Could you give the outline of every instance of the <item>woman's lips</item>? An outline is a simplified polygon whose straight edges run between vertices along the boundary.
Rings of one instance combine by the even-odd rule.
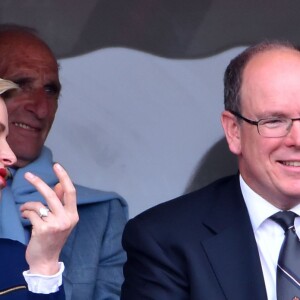
[[[6,181],[8,177],[9,178],[10,177],[10,173],[8,169],[4,168],[0,168],[0,189],[4,189],[2,188],[6,187],[7,183]]]
[[[9,171],[5,168],[0,168],[0,176],[6,178],[8,175]]]

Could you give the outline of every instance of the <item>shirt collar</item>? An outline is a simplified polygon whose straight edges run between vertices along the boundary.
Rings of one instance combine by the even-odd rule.
[[[243,179],[240,174],[240,183],[242,194],[244,198],[248,211],[252,225],[254,231],[256,231],[263,222],[271,216],[281,210],[276,207],[263,198],[251,189]],[[294,212],[300,216],[300,203],[297,205],[290,210]],[[295,223],[296,227],[300,226],[300,218],[296,218]]]

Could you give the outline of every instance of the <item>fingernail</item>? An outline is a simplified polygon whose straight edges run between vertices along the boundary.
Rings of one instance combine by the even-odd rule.
[[[55,163],[54,167],[59,171],[62,171],[63,170],[62,166],[58,163]]]
[[[30,172],[26,172],[25,175],[26,178],[28,179],[32,179],[36,176],[34,175]]]

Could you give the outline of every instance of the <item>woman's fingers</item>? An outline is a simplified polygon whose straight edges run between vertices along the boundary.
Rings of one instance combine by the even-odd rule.
[[[25,178],[37,189],[46,200],[47,206],[39,202],[34,201],[25,203],[21,207],[22,216],[30,220],[32,224],[32,233],[30,241],[27,248],[26,257],[28,263],[30,267],[31,271],[42,274],[51,273],[57,266],[59,255],[64,244],[70,233],[79,220],[76,202],[76,193],[75,188],[70,178],[67,173],[59,164],[55,164],[53,168],[58,178],[59,182],[54,189],[50,187],[40,178],[29,172],[25,174]],[[35,201],[40,199],[31,199]]]

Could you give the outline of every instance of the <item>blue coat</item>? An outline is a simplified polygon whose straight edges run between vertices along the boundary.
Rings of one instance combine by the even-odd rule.
[[[35,294],[28,291],[26,282],[22,274],[23,271],[28,270],[28,266],[25,259],[25,246],[19,242],[7,239],[0,239],[0,299],[7,300],[61,300],[65,299],[62,287],[59,292],[46,295],[42,294]]]
[[[120,296],[120,291],[123,280],[122,266],[126,260],[126,256],[121,244],[122,233],[127,219],[127,204],[120,196],[112,192],[105,192],[84,187],[79,185],[75,185],[77,194],[78,210],[80,220],[68,239],[61,253],[61,259],[66,267],[63,275],[66,300],[118,300]],[[19,212],[19,206],[26,201],[44,201],[43,197],[24,179],[24,173],[29,170],[41,177],[52,188],[57,182],[57,178],[53,172],[52,165],[53,165],[52,154],[48,148],[44,147],[40,157],[35,161],[22,168],[15,170],[12,183],[2,191],[2,200],[0,204],[0,237],[14,239],[26,244],[29,240],[31,227],[27,220],[22,219]]]
[[[164,203],[145,212],[128,222],[124,232],[124,246],[127,252],[128,259],[124,267],[125,282],[122,288],[122,300],[244,300],[268,300],[257,246],[248,212],[241,192],[238,175],[222,179],[198,191]]]
[[[121,245],[121,238],[124,226],[126,222],[126,218],[122,211],[122,207],[119,200],[115,199],[93,204],[82,205],[78,206],[80,219],[79,223],[69,238],[62,252],[61,259],[65,264],[66,268],[64,275],[64,286],[66,295],[66,299],[79,300],[102,300],[106,299],[113,300],[119,300],[120,296],[121,285],[123,281],[123,273],[122,269],[123,265],[126,260],[126,256]]]

